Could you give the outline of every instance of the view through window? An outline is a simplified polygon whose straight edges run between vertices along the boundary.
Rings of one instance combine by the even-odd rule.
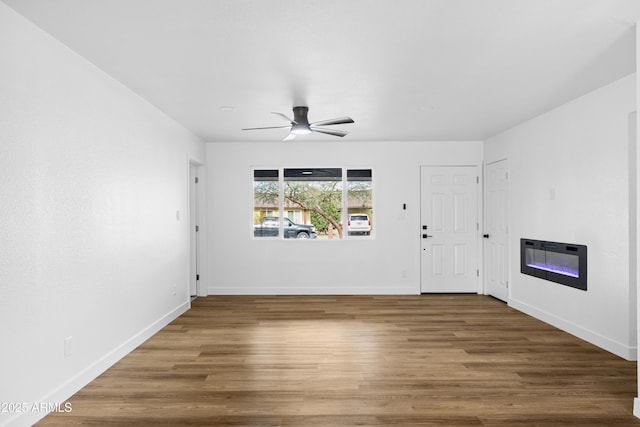
[[[347,197],[348,205],[347,229],[349,235],[370,235],[372,228],[371,224],[373,212],[372,201],[372,176],[371,169],[351,169],[347,171]]]
[[[255,169],[253,184],[254,210],[253,217],[253,237],[280,237],[282,232],[283,238],[339,240],[347,236],[372,236],[373,206],[372,169],[320,168],[285,168],[283,169]]]
[[[254,223],[254,237],[278,237],[280,230],[280,224],[278,212],[279,208],[279,170],[254,170],[254,211],[253,215]]]

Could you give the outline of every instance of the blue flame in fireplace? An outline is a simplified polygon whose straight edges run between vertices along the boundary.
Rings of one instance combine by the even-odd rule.
[[[532,263],[528,263],[527,266],[538,269],[567,276],[577,278],[579,278],[579,274],[577,270],[567,267],[552,265],[540,264]]]

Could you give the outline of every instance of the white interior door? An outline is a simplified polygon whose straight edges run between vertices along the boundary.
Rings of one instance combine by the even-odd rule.
[[[479,233],[478,212],[478,175],[476,166],[450,166],[442,167],[422,166],[421,174],[421,293],[477,293],[479,289],[478,248]]]
[[[484,202],[485,210],[484,219],[485,223],[484,232],[484,277],[486,293],[507,302],[509,297],[508,284],[508,180],[507,159],[485,165],[485,198]]]

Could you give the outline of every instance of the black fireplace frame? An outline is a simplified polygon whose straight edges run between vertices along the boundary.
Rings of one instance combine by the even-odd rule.
[[[521,239],[521,273],[550,281],[582,290],[587,291],[587,246],[583,245],[544,241],[529,239]],[[546,260],[546,253],[564,254],[578,257],[577,277],[570,275],[535,267],[527,263],[526,256],[528,249],[544,253]],[[553,254],[549,258],[553,258]]]

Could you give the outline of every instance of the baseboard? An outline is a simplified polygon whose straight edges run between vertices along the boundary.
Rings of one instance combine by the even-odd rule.
[[[190,308],[190,301],[182,304],[153,323],[132,337],[60,386],[55,390],[39,399],[38,402],[58,402],[62,405],[73,395],[129,353]],[[19,426],[32,425],[49,413],[45,411],[43,412],[27,412],[18,414],[15,418],[8,420],[5,426]]]
[[[393,286],[375,287],[368,287],[366,290],[361,287],[337,286],[299,286],[293,287],[271,286],[210,286],[208,289],[208,295],[415,295],[420,293],[419,287],[405,284],[400,284]]]
[[[633,415],[639,418],[640,418],[640,399],[638,398],[634,398],[633,413]]]
[[[508,303],[511,307],[523,312],[584,340],[629,361],[633,361],[637,360],[637,347],[630,347],[590,330],[523,302],[511,298]]]

